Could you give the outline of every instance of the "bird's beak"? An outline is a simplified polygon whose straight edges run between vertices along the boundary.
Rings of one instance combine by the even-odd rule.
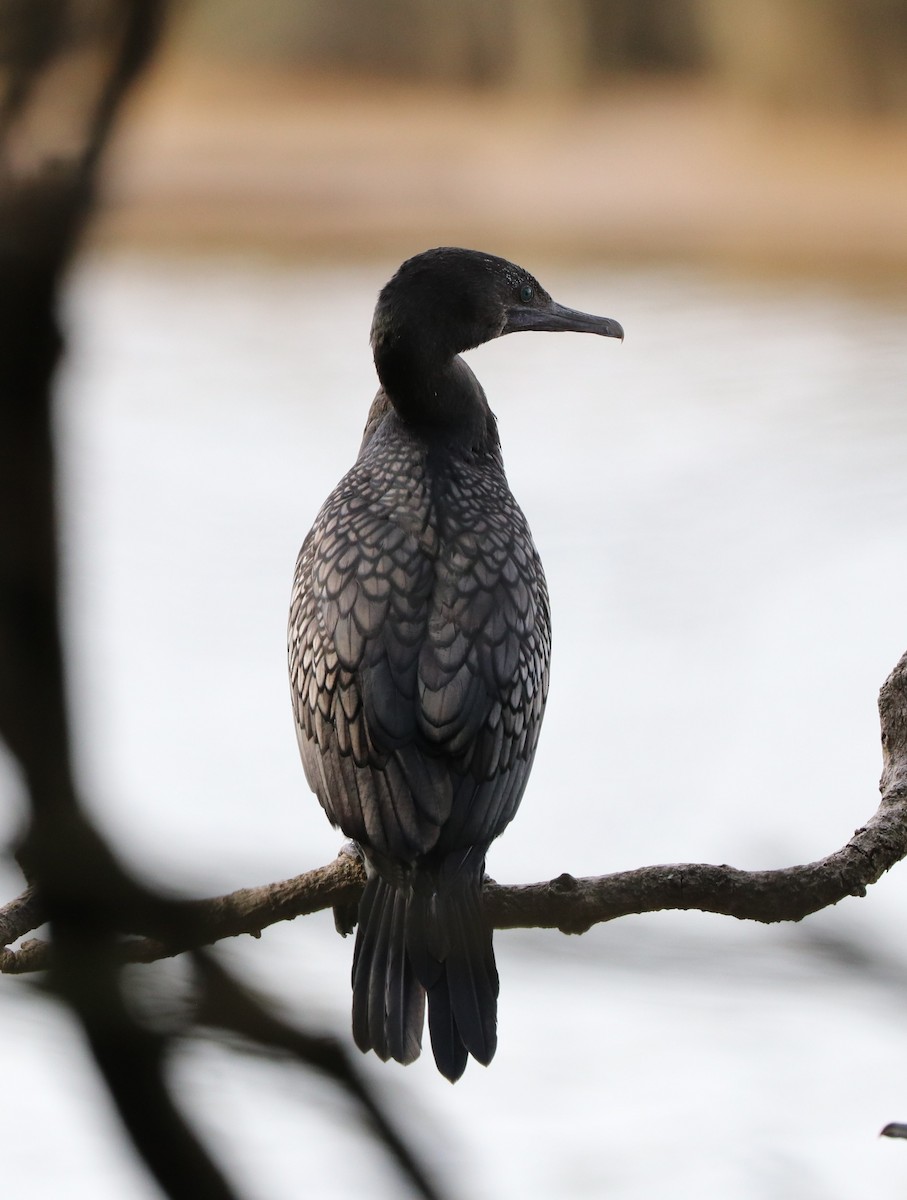
[[[509,309],[501,335],[522,331],[572,331],[616,338],[623,341],[624,333],[622,326],[615,320],[581,312],[550,301],[547,305],[537,307],[518,305]]]

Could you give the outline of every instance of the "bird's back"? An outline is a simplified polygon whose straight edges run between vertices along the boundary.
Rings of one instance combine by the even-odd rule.
[[[301,551],[296,570],[290,619],[290,666],[298,736],[308,780],[331,819],[391,874],[418,860],[476,846],[487,847],[514,815],[529,773],[546,699],[550,648],[550,618],[544,574],[526,522],[507,485],[496,440],[479,450],[416,432],[380,405],[356,464],[326,500]]]

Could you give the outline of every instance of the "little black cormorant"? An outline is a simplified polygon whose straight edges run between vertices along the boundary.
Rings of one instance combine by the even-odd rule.
[[[438,1069],[452,1082],[462,1075],[469,1053],[486,1065],[495,1054],[498,977],[481,895],[486,851],[517,811],[532,765],[547,696],[551,621],[544,572],[527,524],[506,482],[496,424],[482,388],[459,354],[500,336],[522,330],[569,330],[623,338],[618,322],[564,308],[528,272],[504,259],[469,250],[440,247],[406,261],[380,293],[370,336],[381,387],[371,407],[357,461],[326,500],[300,551],[295,573],[289,627],[290,679],[299,745],[306,776],[331,821],[360,846],[369,876],[359,907],[353,966],[353,1033],[359,1048],[407,1064],[420,1054],[426,996],[432,1046]]]

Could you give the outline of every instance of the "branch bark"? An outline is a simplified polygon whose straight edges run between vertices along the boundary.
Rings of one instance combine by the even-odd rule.
[[[867,888],[907,854],[907,652],[882,687],[879,702],[883,754],[882,797],[877,811],[840,850],[812,863],[774,870],[744,871],[730,866],[691,863],[658,865],[596,877],[577,878],[565,873],[550,881],[509,887],[487,880],[484,895],[488,920],[495,929],[552,928],[567,933],[583,933],[594,925],[627,915],[669,909],[692,909],[767,923],[798,921],[849,896],[865,896]],[[359,860],[343,851],[334,862],[288,880],[256,888],[245,888],[220,897],[184,902],[180,936],[167,940],[139,937],[121,943],[122,962],[149,962],[244,933],[255,936],[272,924],[356,901],[366,877]],[[15,950],[0,950],[0,973],[18,974],[44,970],[50,965],[51,944],[34,938]],[[44,917],[31,889],[0,911],[0,933],[19,937],[37,927]]]

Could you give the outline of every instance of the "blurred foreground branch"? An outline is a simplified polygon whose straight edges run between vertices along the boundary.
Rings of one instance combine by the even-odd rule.
[[[121,936],[133,932],[167,943],[198,944],[206,940],[192,907],[158,894],[131,877],[85,814],[73,776],[59,612],[56,499],[52,423],[52,381],[64,347],[56,312],[59,287],[94,205],[98,166],[117,114],[132,84],[156,52],[167,0],[9,0],[0,13],[0,736],[18,764],[26,790],[29,824],[19,855],[31,888],[0,915],[2,936],[14,938],[40,921],[49,923],[52,951],[47,987],[73,1014],[130,1140],[165,1194],[175,1200],[233,1200],[239,1195],[180,1113],[165,1070],[173,1039],[135,1016],[123,993]],[[182,1035],[216,1027],[237,1033],[262,1052],[279,1051],[345,1089],[417,1194],[432,1200],[441,1195],[341,1048],[325,1037],[284,1024],[222,969],[198,953],[196,1008]]]
[[[816,862],[777,870],[743,871],[726,865],[674,864],[646,867],[599,877],[577,879],[566,873],[549,882],[520,886],[503,886],[488,880],[484,893],[489,921],[495,929],[555,928],[567,933],[583,933],[596,924],[632,914],[662,910],[697,910],[767,923],[798,921],[849,896],[861,896],[883,873],[907,855],[907,657],[905,653],[882,688],[879,703],[884,763],[881,805],[866,824],[857,829],[843,848]],[[356,901],[366,880],[363,868],[354,856],[342,852],[333,863],[289,880],[210,899],[184,902],[178,937],[168,939],[136,938],[119,944],[120,961],[148,962],[243,933],[256,935],[271,924]],[[0,911],[0,930],[9,935],[7,943],[38,927],[44,916],[32,893],[28,892]],[[0,951],[0,973],[24,973],[47,969],[51,962],[51,945],[35,938],[17,949]]]

